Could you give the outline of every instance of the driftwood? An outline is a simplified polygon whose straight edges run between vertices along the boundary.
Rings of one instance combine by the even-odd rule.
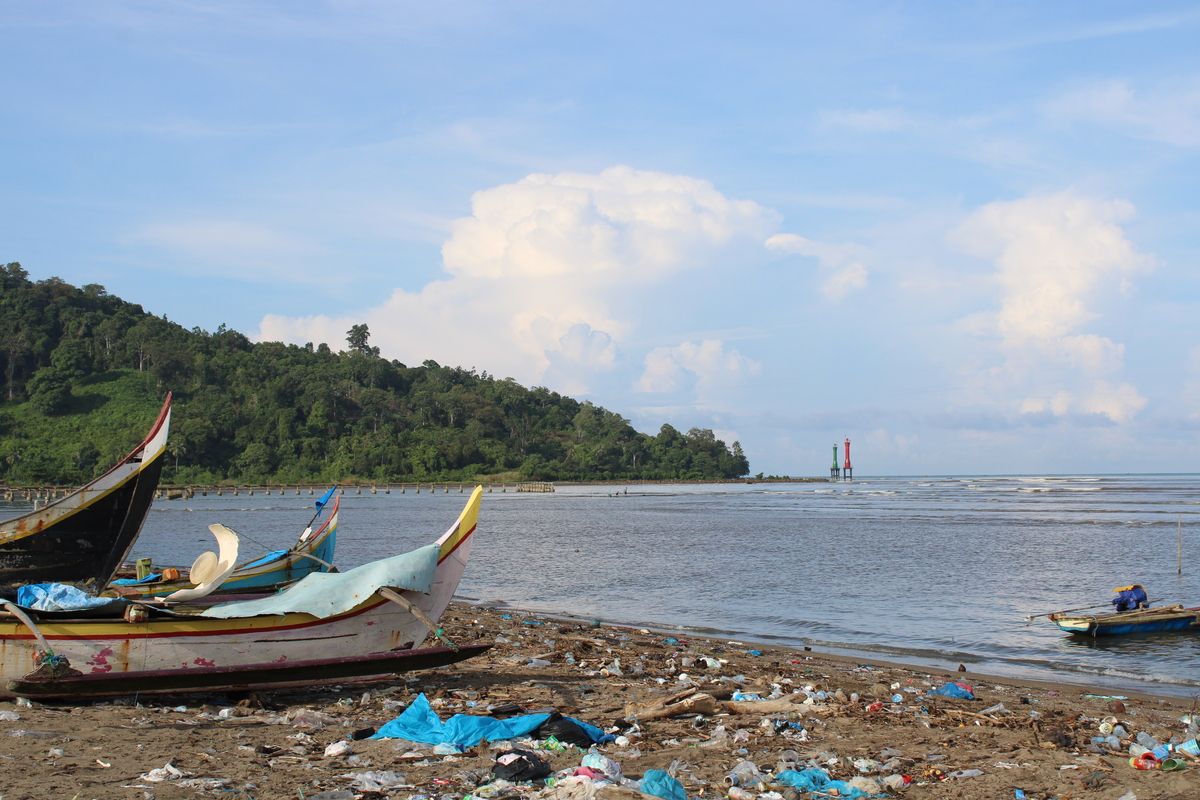
[[[739,714],[743,713],[756,714],[784,713],[794,711],[800,711],[806,714],[819,716],[833,713],[837,710],[834,706],[820,705],[803,705],[806,695],[800,694],[795,694],[773,699],[759,700],[727,701],[721,704],[723,709],[730,713]]]
[[[625,708],[625,720],[630,721],[645,721],[670,717],[686,714],[712,714],[718,710],[718,703],[711,695],[688,689],[639,706],[630,705]]]

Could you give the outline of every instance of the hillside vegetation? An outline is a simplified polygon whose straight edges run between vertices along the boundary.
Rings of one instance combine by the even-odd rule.
[[[256,343],[223,325],[214,332],[187,329],[112,295],[96,283],[77,287],[55,278],[32,282],[18,262],[0,269],[0,483],[82,483],[130,450],[148,429],[167,390],[175,394],[166,483],[469,480],[479,478],[554,480],[734,478],[750,470],[738,442],[729,447],[704,428],[683,433],[665,424],[656,435],[641,434],[619,415],[543,388],[528,389],[511,380],[427,361],[415,368],[380,357],[364,324],[347,331],[346,351],[336,353],[327,346]]]

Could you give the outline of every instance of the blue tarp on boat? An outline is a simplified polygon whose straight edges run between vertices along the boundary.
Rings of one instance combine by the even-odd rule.
[[[103,607],[119,602],[116,598],[97,597],[71,585],[55,583],[26,584],[18,588],[16,605],[36,611],[57,612],[78,611]]]

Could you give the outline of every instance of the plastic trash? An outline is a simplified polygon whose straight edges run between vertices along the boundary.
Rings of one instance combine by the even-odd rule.
[[[538,668],[551,666],[551,662],[549,660],[538,658],[531,658],[527,661],[526,666]]]
[[[367,771],[365,772],[348,774],[341,777],[351,780],[351,787],[360,791],[369,792],[381,792],[407,785],[406,775],[391,771]]]
[[[1003,703],[998,703],[983,710],[979,713],[986,715],[1008,715],[1010,712]],[[1111,732],[1111,725],[1110,728],[1108,732]]]
[[[901,774],[893,774],[884,777],[882,781],[885,787],[892,790],[899,790],[911,784],[913,779],[910,776]]]
[[[976,699],[971,686],[962,682],[949,682],[938,688],[931,691],[927,694],[960,699],[972,700]]]
[[[751,761],[745,760],[738,763],[728,774],[725,780],[728,785],[756,791],[762,790],[766,781],[756,765]]]
[[[512,782],[540,780],[550,775],[551,769],[548,763],[537,754],[527,750],[519,749],[513,749],[499,755],[493,765],[492,774],[497,778]]]
[[[1161,743],[1154,737],[1143,731],[1138,733],[1135,738],[1135,741],[1140,745],[1147,748],[1148,750],[1152,750]]]
[[[758,793],[736,786],[732,786],[728,788],[727,796],[728,800],[754,800],[758,797]]]
[[[615,782],[620,782],[623,776],[620,764],[614,760],[594,750],[590,750],[581,760],[581,766],[596,770],[602,773]]]
[[[1148,771],[1158,769],[1161,763],[1149,753],[1145,753],[1129,759],[1129,765],[1135,769]]]
[[[1177,750],[1193,756],[1200,756],[1200,740],[1194,738],[1179,744],[1176,748]]]
[[[349,741],[344,740],[340,740],[332,743],[325,748],[324,753],[325,757],[335,758],[350,754],[352,751],[352,746]]]
[[[289,711],[286,718],[294,727],[318,730],[336,723],[336,718],[322,712],[304,708]]]
[[[173,780],[177,780],[185,776],[184,772],[169,762],[162,767],[153,769],[139,776],[141,780],[152,783]]]
[[[668,800],[687,800],[687,795],[681,783],[666,772],[660,769],[652,769],[646,771],[639,785],[639,790],[644,793]]]
[[[2,710],[0,713],[0,721],[15,721],[20,719],[20,715],[15,712],[8,710]]]
[[[966,769],[962,770],[958,770],[948,773],[947,778],[952,779],[963,779],[977,777],[983,775],[983,771],[978,769]]]
[[[1160,768],[1164,771],[1173,771],[1186,769],[1186,762],[1180,758],[1166,758],[1160,762]]]

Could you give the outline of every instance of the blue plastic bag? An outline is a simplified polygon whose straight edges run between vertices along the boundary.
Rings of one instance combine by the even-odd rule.
[[[844,781],[832,779],[825,770],[817,768],[809,768],[801,771],[786,770],[776,774],[774,781],[803,791],[829,795],[832,789],[838,791],[838,797],[849,798],[856,798],[869,797],[870,795]]]
[[[965,684],[957,682],[951,682],[927,693],[933,695],[961,699],[972,700],[976,699],[970,687]]]
[[[669,800],[687,800],[687,795],[682,785],[663,770],[656,769],[646,771],[640,783],[640,789],[643,793]]]

